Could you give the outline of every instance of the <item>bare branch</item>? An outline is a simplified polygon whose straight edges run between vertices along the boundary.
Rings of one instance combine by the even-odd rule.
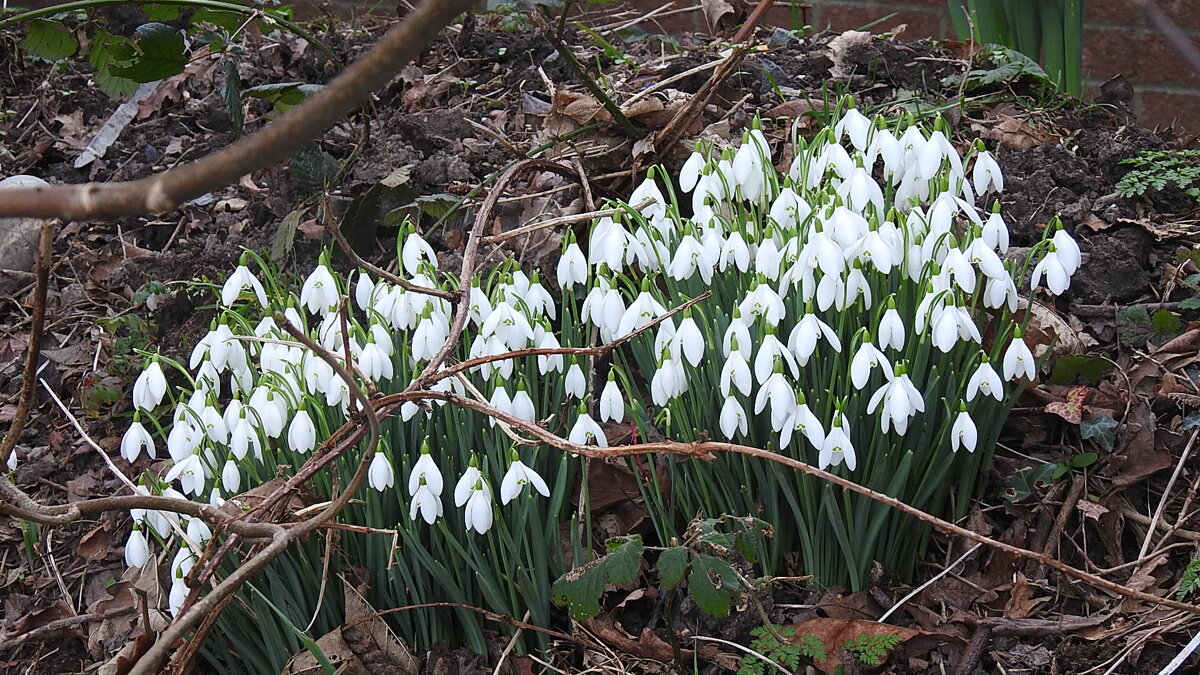
[[[148,178],[128,182],[46,186],[35,188],[6,190],[0,200],[0,217],[33,217],[84,220],[162,213],[174,209],[187,200],[236,182],[240,177],[282,161],[303,143],[316,137],[370,98],[372,93],[386,86],[398,71],[418,55],[454,18],[475,4],[475,0],[425,0],[400,24],[388,32],[370,52],[355,62],[312,97],[260,131],[197,161]]]

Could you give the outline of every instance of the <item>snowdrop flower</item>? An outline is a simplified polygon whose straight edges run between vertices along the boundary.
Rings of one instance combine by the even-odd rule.
[[[1000,213],[1000,203],[996,202],[992,212],[984,223],[982,229],[982,239],[989,246],[1001,253],[1007,253],[1010,243],[1009,230]]]
[[[306,410],[299,410],[293,418],[289,426],[287,435],[288,445],[293,451],[304,454],[310,451],[315,447],[316,437],[316,431],[314,423]]]
[[[1000,167],[990,153],[982,149],[976,156],[973,168],[972,179],[974,190],[977,195],[982,196],[993,190],[998,193],[1004,191],[1004,181]]]
[[[686,391],[688,382],[681,361],[673,357],[673,350],[668,347],[663,350],[663,358],[652,378],[651,385],[652,402],[661,407],[666,406],[670,400]]]
[[[6,462],[6,466],[9,471],[15,471],[17,464],[17,451],[14,447],[10,452],[8,458]]]
[[[513,415],[514,413],[512,404],[512,400],[503,384],[497,386],[489,400],[489,405],[506,414]],[[495,426],[496,418],[489,416],[488,421],[490,426]]]
[[[781,342],[772,332],[768,331],[763,337],[760,343],[758,352],[754,359],[754,370],[756,378],[761,385],[775,372],[777,366],[786,363],[793,377],[799,377],[799,368],[804,362],[798,362],[789,347]]]
[[[564,290],[579,284],[586,284],[588,276],[588,263],[572,234],[570,243],[566,247],[561,256],[557,265],[557,278],[560,285]]]
[[[427,304],[413,333],[412,342],[412,358],[416,361],[427,361],[431,359],[445,342],[448,334],[448,327],[445,319],[441,315],[435,316],[431,309],[431,305]]]
[[[615,380],[615,372],[610,369],[607,382],[602,392],[599,403],[599,412],[600,420],[604,422],[611,421],[618,423],[623,422],[625,415],[625,404],[620,390]]]
[[[698,365],[704,354],[705,340],[703,334],[691,315],[690,310],[685,310],[683,318],[676,332],[675,339],[681,347],[682,353],[686,361],[694,367]]]
[[[643,290],[634,301],[628,306],[621,319],[615,332],[619,336],[624,336],[647,325],[656,318],[667,312],[666,308],[653,297],[648,290]]]
[[[838,142],[844,135],[848,136],[854,148],[860,151],[866,150],[872,126],[872,121],[855,108],[848,108],[839,121],[835,124],[834,131],[835,138]]]
[[[778,366],[775,372],[762,384],[755,401],[754,410],[755,414],[761,414],[769,402],[772,429],[778,431],[784,428],[784,424],[794,411],[796,403],[795,393],[790,385],[783,376],[781,366]]]
[[[544,497],[550,497],[550,492],[546,483],[538,473],[522,463],[514,450],[513,453],[514,457],[508,471],[503,479],[500,490],[501,503],[505,505],[522,493],[526,484],[530,484]]]
[[[731,261],[739,271],[746,272],[750,266],[750,250],[739,232],[733,231],[727,238],[718,259],[718,269],[724,273]]]
[[[1018,305],[1018,293],[1014,282],[1011,277],[1006,274],[1003,278],[994,278],[988,279],[984,291],[984,306],[993,309],[999,309],[1007,305],[1010,312],[1016,312]]]
[[[880,321],[877,333],[880,348],[885,349],[903,350],[906,338],[903,322],[895,307],[894,299],[889,299],[888,306]]]
[[[401,253],[401,259],[405,272],[410,275],[415,275],[419,272],[422,262],[426,262],[436,270],[438,265],[437,257],[431,246],[416,232],[410,232],[404,241]]]
[[[262,284],[248,268],[243,261],[235,270],[225,282],[221,291],[221,301],[224,306],[231,306],[237,299],[243,290],[248,287],[252,289],[260,305],[265,309],[268,305],[265,289]]]
[[[1074,274],[1077,270],[1081,263],[1081,252],[1077,243],[1066,231],[1060,227],[1055,233],[1052,238],[1054,249],[1058,256],[1060,263],[1069,276]]]
[[[748,135],[735,154],[732,164],[734,182],[740,190],[742,197],[748,201],[757,202],[764,190],[765,179],[763,169],[763,162],[759,148],[756,143],[750,141]]]
[[[138,377],[134,385],[132,398],[135,409],[144,409],[148,411],[152,410],[161,403],[167,389],[167,382],[157,357],[152,357],[150,364]]]
[[[194,543],[202,544],[212,538],[212,533],[210,529],[203,519],[196,517],[188,519],[186,531],[187,539]]]
[[[229,444],[231,453],[238,459],[242,459],[252,450],[255,458],[261,458],[261,442],[258,435],[243,412],[242,416],[230,432]]]
[[[414,495],[423,484],[435,496],[439,496],[443,488],[443,479],[440,471],[429,452],[428,438],[422,444],[418,461],[414,464],[409,477],[408,490],[410,495]]]
[[[884,372],[891,372],[892,368],[885,355],[871,343],[869,339],[865,339],[855,354],[851,362],[850,369],[851,380],[856,390],[860,390],[865,387],[870,377],[871,370],[876,367],[881,367]]]
[[[794,434],[798,432],[805,437],[812,446],[819,450],[824,447],[826,435],[823,427],[819,420],[808,407],[804,396],[801,394],[797,396],[797,402],[792,413],[782,428],[779,444],[781,448],[787,448]]]
[[[454,496],[455,505],[460,508],[469,500],[472,492],[476,490],[483,478],[482,474],[477,467],[477,460],[473,454],[466,470],[455,485]],[[478,489],[486,489],[486,484],[485,486]]]
[[[592,443],[603,448],[608,448],[607,439],[602,429],[589,415],[585,406],[581,404],[575,421],[568,435],[568,440],[572,443],[578,445],[585,445]]]
[[[191,420],[177,420],[173,425],[167,439],[167,445],[168,453],[173,460],[178,462],[194,453],[200,446],[205,434],[194,426]]]
[[[733,396],[727,396],[723,403],[719,418],[720,429],[727,439],[733,439],[735,434],[739,433],[744,436],[748,433],[748,424],[745,412],[740,403]]]
[[[814,314],[810,313],[803,316],[790,333],[787,345],[799,366],[805,366],[815,350],[817,342],[820,338],[824,338],[836,352],[841,352],[841,343],[835,332]]]
[[[882,404],[881,425],[882,432],[887,433],[893,426],[899,435],[905,435],[910,418],[925,410],[924,399],[906,374],[906,369],[902,364],[898,364],[892,377],[873,394],[867,405],[867,412],[873,414]]]
[[[124,549],[124,557],[127,567],[132,568],[137,567],[139,568],[144,567],[149,560],[150,555],[148,543],[140,528],[135,524]]]
[[[564,381],[565,390],[567,395],[578,399],[582,399],[586,392],[586,379],[582,370],[573,357],[571,364],[568,368]]]
[[[743,317],[763,317],[771,326],[777,326],[787,313],[783,300],[776,291],[766,284],[756,282],[738,307]]]
[[[511,411],[513,415],[519,419],[531,422],[537,421],[536,410],[533,402],[526,389],[524,379],[518,383],[517,389],[511,400]]]
[[[137,459],[143,448],[151,459],[156,458],[156,452],[153,438],[141,423],[139,418],[139,414],[135,413],[134,421],[123,437],[120,448],[122,457],[131,463]]]
[[[981,393],[985,396],[992,396],[998,401],[1003,401],[1004,391],[1002,381],[987,359],[986,355],[983,355],[982,361],[969,379],[966,392],[966,400],[973,400]]]
[[[642,214],[649,220],[664,218],[666,201],[653,176],[652,170],[645,179],[635,189],[629,197],[628,204],[636,206],[650,199],[652,203],[642,210]]]
[[[701,154],[699,145],[698,143],[693,152],[684,163],[680,171],[679,179],[680,187],[684,193],[691,193],[699,181],[702,170],[706,164],[706,158]]]
[[[221,475],[222,486],[227,493],[236,495],[239,491],[241,483],[241,475],[236,463],[231,459],[227,459],[223,467]]]
[[[412,496],[409,513],[410,519],[415,521],[419,515],[424,519],[426,523],[432,525],[443,513],[442,503],[433,492],[428,484],[422,479]]]
[[[373,458],[369,470],[368,477],[369,485],[377,491],[382,492],[386,489],[394,486],[394,476],[393,469],[391,464],[382,452],[377,452]]]
[[[849,176],[837,189],[836,194],[842,197],[848,207],[862,213],[868,205],[875,206],[875,214],[884,215],[884,200],[882,190],[864,167],[856,167]]]
[[[961,447],[972,453],[975,451],[977,442],[977,428],[967,411],[965,403],[960,403],[960,409],[951,427],[951,450],[956,452]]]
[[[812,207],[790,187],[783,187],[774,201],[767,216],[785,230],[792,230],[805,221],[812,212]]]
[[[748,324],[742,319],[742,315],[739,309],[735,308],[733,317],[723,336],[722,346],[724,355],[728,357],[732,349],[738,351],[747,359],[751,356],[751,338]]]
[[[203,464],[198,454],[193,454],[177,463],[169,470],[164,479],[167,483],[179,480],[183,493],[197,495],[203,492],[205,477]]]
[[[300,296],[300,301],[307,309],[310,314],[328,314],[336,308],[340,300],[340,296],[335,279],[325,263],[321,261],[304,282]]]
[[[1003,358],[1003,371],[1005,380],[1019,379],[1023,377],[1031,381],[1036,378],[1036,360],[1022,336],[1021,330],[1017,327]]]
[[[464,511],[464,525],[467,530],[473,530],[482,535],[488,531],[493,523],[493,513],[490,489],[481,477],[476,480],[469,492]]]
[[[719,388],[723,396],[729,397],[732,392],[732,388],[736,386],[739,391],[745,396],[749,395],[752,384],[750,368],[742,354],[735,348],[729,354],[721,371],[719,381]]]
[[[497,304],[480,329],[480,333],[485,336],[496,335],[511,351],[525,348],[534,338],[533,330],[524,313],[514,308],[506,300]]]
[[[847,430],[849,425],[843,414],[837,413],[820,449],[818,461],[818,467],[823,470],[827,468],[839,466],[844,461],[848,470],[854,471],[857,465],[856,454]]]
[[[545,375],[551,372],[562,372],[564,367],[563,355],[559,354],[537,355],[538,372]],[[559,349],[561,345],[555,334],[539,325],[534,327],[535,339],[535,347],[543,349]]]

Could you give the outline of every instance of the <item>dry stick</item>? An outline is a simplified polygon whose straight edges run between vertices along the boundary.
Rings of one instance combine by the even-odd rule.
[[[110,619],[137,611],[135,607],[125,607],[110,610],[106,612],[77,615],[56,620],[19,635],[9,636],[0,636],[0,650],[14,649],[29,641],[34,640],[48,634],[85,623]]]
[[[1152,518],[1142,545],[1139,551],[1138,558],[1145,557],[1150,548],[1151,542],[1170,496],[1171,491],[1183,468],[1200,433],[1200,428],[1192,433],[1192,435],[1184,449],[1172,475],[1164,488],[1158,505]]]
[[[1047,556],[1055,555],[1061,534],[1065,527],[1066,523],[1083,493],[1087,481],[1082,475],[1076,474],[1066,494],[1062,505],[1056,517],[1042,551]]]
[[[798,460],[760,448],[725,442],[711,441],[682,442],[666,441],[600,448],[572,443],[535,424],[521,419],[490,406],[452,393],[425,391],[423,397],[444,400],[504,421],[546,444],[564,451],[595,458],[616,458],[653,453],[671,454],[711,461],[717,452],[733,453],[769,460],[879,502],[931,525],[941,531],[992,547],[1018,557],[1035,561],[1082,581],[1125,597],[1200,615],[1200,606],[1164,598],[1127,587],[1073,567],[1040,553],[995,540],[932,515],[899,500]]]
[[[363,259],[352,247],[346,239],[338,224],[331,219],[327,228],[331,233],[345,255],[357,266],[407,291],[433,296],[453,302],[457,300],[457,296],[450,292],[439,289],[428,288],[414,284]]]
[[[745,44],[735,46],[732,52],[717,68],[696,94],[689,98],[667,125],[655,134],[653,147],[659,157],[666,155],[674,146],[700,114],[718,88],[734,71],[743,58],[751,49]]]
[[[774,0],[761,0],[749,16],[746,21],[733,38],[732,42],[737,43],[745,42],[752,34],[754,30],[774,4]]]
[[[548,228],[605,217],[609,217],[628,210],[629,207],[638,212],[654,203],[652,199],[648,199],[636,206],[628,207],[623,206],[619,207],[592,211],[558,217],[527,225],[495,235],[484,237],[482,241],[487,244],[497,244],[512,238]]]
[[[316,137],[370,98],[371,94],[387,85],[398,71],[418,55],[454,18],[475,4],[474,0],[426,0],[399,25],[389,31],[369,53],[354,62],[320,91],[272,124],[226,148],[196,161],[148,178],[127,182],[99,184],[62,185],[6,190],[0,202],[0,217],[58,217],[67,220],[85,220],[168,212],[183,202],[208,192],[236,182],[240,177],[284,160],[303,143]]]
[[[132,669],[129,675],[151,675],[167,657],[175,642],[181,639],[196,622],[210,614],[241,588],[252,576],[285,551],[292,542],[314,530],[333,517],[348,503],[365,480],[380,439],[380,422],[367,397],[357,385],[352,374],[344,368],[338,358],[294,326],[278,313],[275,317],[276,323],[329,364],[349,387],[351,396],[356,398],[367,424],[368,442],[356,471],[341,494],[330,502],[329,506],[316,515],[275,537],[262,551],[246,560],[202,598],[194,602],[190,608],[185,607]]]
[[[563,39],[561,33],[551,36],[547,30],[545,36],[580,80],[585,87],[602,105],[609,113],[616,123],[629,138],[636,140],[643,135],[632,123],[616,103],[588,75]]]
[[[0,445],[0,468],[5,466],[19,439],[21,434],[28,422],[34,399],[35,384],[37,369],[45,327],[46,300],[48,289],[48,282],[54,235],[57,229],[55,221],[48,219],[42,223],[37,254],[37,267],[29,342],[23,372],[23,378],[16,410],[8,431]]]
[[[977,542],[957,559],[920,586],[915,588],[895,603],[877,620],[877,623],[882,623],[911,599],[949,573],[960,564],[969,556],[983,544]]]

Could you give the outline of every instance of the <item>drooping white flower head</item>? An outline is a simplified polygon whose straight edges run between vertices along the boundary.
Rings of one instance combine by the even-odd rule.
[[[501,503],[505,505],[522,493],[526,485],[532,485],[536,491],[544,497],[550,497],[550,492],[546,483],[538,473],[524,464],[518,457],[512,460],[509,469],[502,482],[500,490]]]
[[[394,486],[394,475],[392,466],[390,462],[382,452],[377,452],[374,456],[370,465],[368,473],[368,479],[369,485],[377,491],[382,492],[386,489]]]

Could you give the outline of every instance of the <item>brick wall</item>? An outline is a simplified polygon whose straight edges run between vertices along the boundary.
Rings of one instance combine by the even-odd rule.
[[[1144,124],[1151,127],[1175,124],[1187,132],[1200,135],[1200,72],[1190,66],[1160,32],[1148,23],[1132,0],[1086,0],[1084,66],[1092,92],[1107,79],[1122,73],[1135,88],[1134,109]],[[888,30],[899,24],[907,24],[905,38],[912,39],[922,37],[953,38],[946,0],[807,0],[807,20],[814,28],[841,31],[859,28],[890,15],[895,15],[871,28],[876,31]],[[1195,43],[1200,47],[1200,0],[1153,0]],[[704,30],[704,20],[699,11],[682,15],[667,25],[689,30]],[[797,12],[785,6],[773,8],[767,17],[770,24],[791,27]],[[642,0],[631,3],[648,10],[663,3]],[[677,6],[682,7],[700,0],[678,0]],[[784,0],[778,0],[777,5],[791,5]]]

